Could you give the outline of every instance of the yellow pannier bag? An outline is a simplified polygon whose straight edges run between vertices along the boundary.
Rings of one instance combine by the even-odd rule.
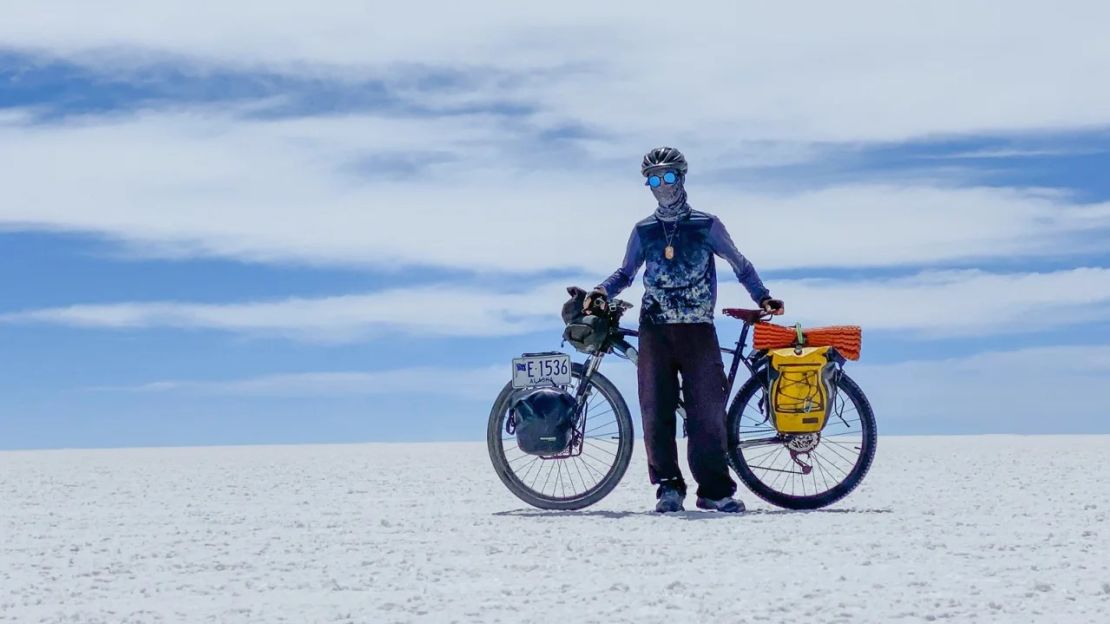
[[[781,433],[812,433],[821,431],[825,425],[831,401],[830,382],[835,366],[828,357],[829,347],[802,347],[770,350],[770,413],[775,427]]]

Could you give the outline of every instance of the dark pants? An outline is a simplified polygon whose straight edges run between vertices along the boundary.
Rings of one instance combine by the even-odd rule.
[[[639,340],[638,385],[650,479],[653,484],[666,483],[675,486],[685,494],[686,489],[678,462],[676,440],[676,408],[679,395],[678,375],[682,376],[682,392],[687,415],[688,459],[694,478],[698,484],[697,495],[715,500],[733,495],[737,487],[729,474],[726,455],[727,440],[725,406],[727,398],[726,378],[715,328],[709,323],[671,324],[656,325],[641,323]]]

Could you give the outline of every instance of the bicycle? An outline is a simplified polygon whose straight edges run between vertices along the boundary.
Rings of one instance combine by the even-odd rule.
[[[857,487],[871,467],[876,447],[876,426],[873,410],[862,390],[843,370],[845,360],[832,351],[836,366],[830,380],[829,415],[821,432],[802,434],[780,434],[771,423],[767,399],[770,380],[768,350],[744,350],[751,327],[773,316],[761,310],[726,308],[723,313],[744,323],[734,348],[720,349],[733,357],[727,375],[727,395],[733,397],[727,409],[728,461],[740,480],[758,497],[775,506],[798,510],[823,508],[842,499]],[[628,339],[638,337],[638,331],[619,326],[622,315],[635,306],[617,298],[605,306],[597,305],[591,312],[607,317],[609,330],[600,347],[581,364],[573,362],[563,383],[555,383],[575,398],[574,426],[569,445],[561,452],[543,456],[525,453],[515,446],[511,401],[517,388],[510,381],[499,394],[491,409],[487,430],[487,444],[491,461],[500,479],[513,494],[534,507],[552,510],[578,510],[600,501],[616,487],[628,468],[634,444],[634,430],[629,409],[620,391],[598,370],[604,357],[610,353],[636,364],[638,352]],[[551,360],[557,375],[564,353],[523,354],[524,359]],[[733,396],[741,363],[750,375]],[[677,411],[685,426],[685,410],[681,400]],[[572,296],[581,289],[570,287]]]

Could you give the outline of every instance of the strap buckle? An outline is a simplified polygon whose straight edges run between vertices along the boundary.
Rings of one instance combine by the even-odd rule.
[[[800,323],[795,323],[794,327],[796,334],[796,343],[794,351],[796,355],[801,355],[803,346],[805,346],[806,340]]]

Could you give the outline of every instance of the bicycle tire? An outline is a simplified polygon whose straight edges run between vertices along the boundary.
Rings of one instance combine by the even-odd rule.
[[[825,492],[813,495],[796,496],[777,491],[762,481],[749,467],[737,442],[743,411],[756,392],[763,391],[767,386],[767,371],[761,371],[758,375],[749,379],[739,391],[730,407],[728,414],[729,445],[728,452],[729,462],[741,480],[756,496],[773,505],[791,510],[809,510],[823,508],[844,498],[860,484],[872,465],[877,445],[877,435],[875,417],[869,401],[858,384],[842,371],[835,378],[837,392],[843,393],[851,400],[859,414],[863,448],[860,453],[860,458],[843,481]]]
[[[607,473],[596,485],[571,498],[565,498],[545,496],[526,486],[511,468],[505,455],[501,436],[513,389],[511,383],[506,384],[495,401],[490,413],[487,431],[487,446],[491,462],[500,480],[516,496],[533,507],[549,510],[572,510],[585,508],[598,502],[611,492],[620,482],[627,470],[631,459],[635,437],[631,416],[627,405],[620,393],[612,382],[596,371],[590,380],[590,385],[597,389],[612,406],[619,433],[619,438],[615,461]],[[572,376],[582,382],[585,367],[575,362],[572,366]]]

